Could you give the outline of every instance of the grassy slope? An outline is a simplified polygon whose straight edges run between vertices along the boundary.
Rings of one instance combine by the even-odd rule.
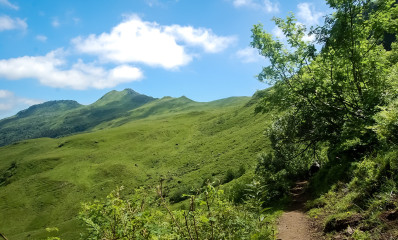
[[[52,101],[30,107],[14,116],[6,119],[0,120],[0,147],[8,144],[22,140],[43,137],[58,137],[89,130],[99,124],[125,115],[127,111],[134,109],[156,99],[137,93],[130,89],[126,89],[122,91],[112,91],[108,93],[96,102],[88,106],[81,105],[74,101]]]
[[[17,114],[8,118],[0,120],[0,146],[6,145],[9,143],[18,141],[22,139],[29,139],[51,134],[48,130],[53,128],[53,125],[59,120],[62,115],[78,109],[82,108],[83,106],[74,101],[50,101],[42,104],[35,105],[25,110],[21,111]]]
[[[211,103],[196,103],[184,98],[175,99],[164,98],[131,112],[130,116],[113,121],[110,126],[125,124],[118,127],[56,139],[45,138],[25,141],[0,148],[0,174],[8,173],[7,182],[0,186],[0,229],[11,239],[37,239],[45,236],[44,227],[58,226],[64,239],[77,239],[80,231],[76,216],[82,201],[90,201],[96,198],[103,198],[118,185],[128,186],[128,192],[138,185],[156,185],[161,176],[168,178],[166,185],[171,196],[183,190],[201,186],[205,179],[211,177],[222,178],[228,169],[237,170],[242,164],[249,169],[253,167],[256,161],[256,155],[268,144],[262,133],[271,118],[263,115],[254,115],[254,106],[244,107],[248,99],[231,98]],[[140,120],[130,121],[145,116],[150,116]]]

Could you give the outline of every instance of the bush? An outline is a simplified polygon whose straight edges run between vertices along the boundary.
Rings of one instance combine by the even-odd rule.
[[[116,189],[108,195],[105,201],[95,201],[92,203],[84,203],[79,216],[86,227],[87,233],[84,237],[89,240],[110,239],[146,239],[152,236],[166,236],[171,233],[168,228],[160,224],[156,226],[153,224],[162,219],[164,214],[161,212],[153,211],[149,207],[154,200],[147,192],[142,189],[136,189],[134,194],[130,200],[125,200],[119,195],[123,187]]]
[[[389,104],[387,107],[383,107],[381,111],[375,115],[374,119],[375,119],[376,123],[373,127],[373,129],[377,134],[378,138],[388,144],[392,144],[396,146],[398,143],[398,99]]]
[[[233,170],[232,169],[228,169],[224,178],[223,183],[227,183],[233,180],[234,178],[235,180],[235,174]]]
[[[201,195],[186,195],[189,199],[189,210],[171,210],[167,200],[164,198],[161,186],[158,189],[158,197],[143,189],[137,189],[131,198],[127,200],[121,197],[120,192],[123,188],[119,188],[114,191],[103,201],[98,201],[83,204],[83,208],[80,214],[80,218],[88,229],[84,239],[94,240],[105,239],[228,239],[273,239],[273,231],[264,220],[265,216],[260,216],[257,211],[251,211],[243,206],[237,206],[227,199],[223,190],[219,190],[211,185],[207,185],[202,191]]]
[[[228,197],[228,199],[236,204],[240,204],[245,202],[245,201],[249,199],[248,193],[249,194],[251,190],[250,184],[252,184],[253,183],[254,173],[250,172],[250,173],[246,174],[239,178],[234,181],[230,184],[225,187],[224,188]]]
[[[261,154],[258,159],[258,163],[256,169],[256,174],[264,190],[263,195],[263,200],[266,202],[270,202],[276,199],[280,199],[284,195],[287,193],[292,183],[291,176],[287,170],[284,162],[276,158],[271,154]]]

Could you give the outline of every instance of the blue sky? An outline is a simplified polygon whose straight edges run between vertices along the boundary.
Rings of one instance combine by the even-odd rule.
[[[250,96],[257,90],[267,88],[265,84],[257,81],[254,76],[268,63],[249,47],[252,25],[262,22],[266,30],[282,38],[283,37],[271,20],[273,16],[284,17],[293,12],[301,23],[308,25],[322,24],[322,18],[329,10],[324,1],[278,0],[102,0],[0,0],[0,118],[8,117],[25,108],[44,101],[69,99],[84,104],[92,103],[109,91],[130,88],[147,95],[155,97],[171,96],[173,97],[186,96],[196,101],[209,101],[234,96]]]

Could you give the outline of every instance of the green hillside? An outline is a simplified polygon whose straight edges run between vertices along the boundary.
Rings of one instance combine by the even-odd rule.
[[[126,185],[129,193],[137,186],[147,185],[152,186],[156,185],[161,177],[168,179],[165,184],[168,197],[175,202],[181,201],[181,194],[202,186],[207,179],[218,179],[225,182],[226,171],[237,172],[239,168],[247,168],[247,173],[252,172],[258,152],[268,145],[266,138],[261,134],[271,119],[265,115],[254,115],[254,105],[246,105],[250,98],[231,98],[208,103],[197,103],[184,97],[175,99],[167,97],[149,103],[129,112],[128,115],[97,126],[102,130],[55,139],[45,138],[24,141],[0,148],[0,216],[0,229],[11,239],[36,239],[46,237],[45,227],[57,226],[63,239],[77,239],[82,230],[76,218],[81,202],[102,199],[117,186]],[[112,99],[115,92],[111,92],[92,105],[105,105],[113,103]]]
[[[179,98],[165,97],[153,101],[130,111],[122,117],[117,118],[117,119],[105,122],[96,126],[94,129],[102,129],[106,128],[119,126],[128,122],[139,119],[145,118],[151,116],[153,117],[158,116],[172,115],[176,113],[180,113],[194,111],[214,110],[216,108],[228,107],[242,105],[248,102],[249,97],[232,97],[224,99],[217,100],[212,102],[196,102],[184,96]]]
[[[122,91],[111,91],[94,103],[86,106],[81,105],[74,101],[52,101],[41,104],[35,105],[27,109],[20,112],[12,117],[0,120],[0,146],[2,146],[22,140],[43,137],[58,137],[89,130],[93,127],[105,121],[108,121],[123,116],[128,111],[141,106],[156,99],[138,93],[130,89],[126,89]]]

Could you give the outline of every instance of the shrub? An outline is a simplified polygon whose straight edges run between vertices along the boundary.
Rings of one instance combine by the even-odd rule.
[[[162,187],[158,187],[158,197],[143,189],[137,189],[131,198],[127,200],[121,197],[120,192],[123,188],[119,188],[114,191],[103,201],[96,201],[92,203],[84,203],[82,211],[80,213],[80,218],[87,227],[87,232],[85,238],[90,240],[109,239],[223,239],[273,239],[273,231],[264,220],[265,216],[260,216],[258,212],[249,210],[243,206],[235,205],[230,201],[226,197],[223,190],[219,190],[209,184],[203,189],[201,194],[197,195],[186,195],[189,199],[189,210],[171,210],[168,201],[164,196]]]
[[[235,180],[235,174],[234,172],[230,167],[227,171],[223,181],[223,183],[227,183],[233,180],[234,178]]]
[[[292,180],[291,176],[287,170],[284,162],[279,159],[275,158],[272,154],[260,154],[258,160],[258,162],[256,170],[256,174],[264,190],[263,195],[263,200],[267,202],[271,202],[273,200],[278,199],[287,193],[291,185]]]
[[[134,194],[130,200],[125,200],[119,195],[123,187],[116,189],[108,195],[105,201],[95,201],[92,203],[84,203],[79,216],[86,227],[87,231],[85,238],[89,240],[110,239],[147,239],[148,237],[162,234],[167,235],[167,229],[161,225],[155,227],[156,218],[162,217],[163,213],[152,210],[148,208],[154,200],[149,197],[147,192],[142,189],[136,189]]]

